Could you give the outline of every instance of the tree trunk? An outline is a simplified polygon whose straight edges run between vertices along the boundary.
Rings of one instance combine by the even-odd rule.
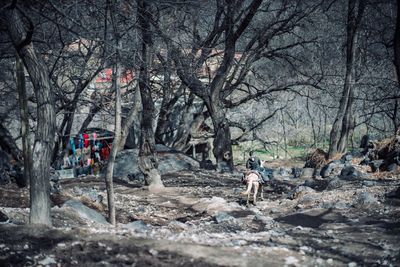
[[[142,106],[141,103],[141,99],[140,90],[138,86],[135,90],[135,93],[133,99],[132,98],[133,105],[130,110],[125,120],[124,125],[121,132],[121,136],[118,148],[120,152],[121,151],[122,151],[125,145],[127,138],[136,119],[138,119]]]
[[[229,124],[225,116],[223,109],[218,105],[213,105],[211,116],[214,128],[215,136],[213,142],[213,153],[216,159],[217,165],[217,171],[233,171],[234,167],[233,164],[232,149],[231,140],[231,136]],[[217,100],[212,104],[217,104],[218,100]]]
[[[354,91],[353,79],[354,81],[353,72],[355,59],[356,43],[356,35],[365,7],[365,0],[348,0],[347,38],[346,61],[346,71],[342,95],[339,106],[338,112],[330,133],[329,158],[332,158],[335,154],[344,152],[347,146],[347,138],[349,129],[348,124],[353,118],[349,118],[352,113],[352,107]]]
[[[18,54],[22,60],[30,76],[37,101],[37,128],[35,138],[32,158],[33,162],[32,178],[30,182],[30,223],[35,224],[40,224],[51,225],[49,190],[49,178],[51,157],[54,144],[55,124],[55,114],[52,94],[48,72],[44,61],[35,51],[31,40],[33,32],[33,23],[29,21],[30,25],[28,31],[26,31],[20,13],[17,8],[13,7],[6,11],[7,15],[6,20],[8,33]]]
[[[191,129],[198,129],[201,124],[205,121],[205,117],[203,114],[204,104],[197,106],[193,103],[195,97],[192,92],[190,93],[188,102],[186,103],[184,108],[182,109],[183,113],[178,125],[177,124],[177,129],[176,133],[173,137],[173,141],[169,140],[174,148],[178,150],[185,150],[188,146],[190,139]],[[169,120],[173,121],[174,119],[172,116]]]
[[[318,144],[318,139],[315,128],[314,118],[311,113],[310,109],[309,100],[309,92],[308,95],[306,99],[306,107],[307,113],[310,119],[312,132],[313,136],[313,143],[312,147],[314,147],[316,148]]]
[[[16,56],[16,77],[17,89],[19,97],[20,112],[21,122],[21,128],[22,146],[24,165],[24,172],[23,179],[19,182],[16,183],[23,185],[21,186],[26,186],[27,182],[31,180],[32,161],[31,158],[31,148],[29,136],[29,116],[27,99],[25,79],[25,75],[23,63],[17,53]]]
[[[139,154],[139,167],[144,176],[146,184],[149,186],[149,190],[155,190],[162,189],[164,186],[161,179],[161,176],[158,170],[158,160],[156,154],[155,138],[153,128],[153,124],[155,116],[155,108],[151,93],[150,82],[148,68],[149,64],[148,47],[152,45],[150,26],[150,17],[151,15],[148,4],[145,0],[138,0],[138,7],[139,23],[141,30],[142,41],[140,54],[141,58],[141,64],[139,74],[139,85],[141,96],[143,110],[142,114],[141,131]]]
[[[105,177],[107,192],[108,205],[109,219],[110,223],[115,226],[116,225],[115,210],[114,196],[113,179],[113,173],[116,156],[119,148],[120,139],[121,135],[121,100],[120,79],[121,73],[118,62],[119,61],[118,52],[117,53],[117,63],[115,63],[113,82],[116,94],[115,95],[115,124],[114,139],[112,144],[112,148],[108,162],[107,166],[106,177]]]
[[[353,86],[350,86],[350,89],[348,103],[346,109],[345,114],[342,121],[342,126],[339,141],[337,147],[338,147],[338,151],[341,153],[345,152],[348,146],[349,138],[351,132],[353,131],[354,127],[354,120],[352,106],[353,108],[354,98],[354,90]]]
[[[155,133],[155,139],[157,143],[161,144],[165,144],[164,136],[167,131],[168,127],[168,115],[172,108],[174,103],[171,103],[172,96],[171,77],[171,68],[170,49],[167,49],[166,59],[161,61],[163,66],[164,72],[163,87],[162,85],[163,96],[159,113],[157,125]]]
[[[4,125],[0,122],[0,145],[1,149],[12,156],[14,160],[18,161],[22,160],[21,159],[22,152],[21,151],[16,144],[11,134],[10,133]]]
[[[399,129],[398,115],[397,117],[398,111],[399,103],[398,103],[400,95],[400,0],[397,0],[397,6],[396,23],[396,27],[394,39],[394,62],[396,70],[398,86],[397,91],[395,94],[395,98],[394,119],[394,125],[395,135]]]

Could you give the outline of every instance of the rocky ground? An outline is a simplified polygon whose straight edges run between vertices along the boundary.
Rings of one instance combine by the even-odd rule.
[[[105,219],[107,212],[104,179],[90,176],[74,179],[60,180],[61,192],[52,195],[53,206],[52,210],[53,228],[35,227],[27,225],[29,213],[28,189],[20,190],[13,183],[0,188],[0,266],[230,266],[399,266],[400,257],[400,177],[395,173],[368,174],[350,178],[336,175],[326,178],[294,178],[287,163],[275,162],[268,166],[275,169],[275,181],[265,188],[265,199],[247,207],[239,194],[244,188],[240,181],[241,172],[227,173],[205,170],[181,171],[162,175],[166,190],[159,193],[149,193],[140,181],[115,180],[117,227],[112,227]]]

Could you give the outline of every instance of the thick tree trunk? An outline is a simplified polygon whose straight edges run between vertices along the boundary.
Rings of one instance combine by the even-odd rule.
[[[32,161],[31,158],[31,146],[29,136],[29,116],[27,98],[25,79],[25,75],[23,63],[17,53],[16,56],[16,77],[17,89],[19,97],[20,112],[21,122],[21,128],[22,146],[24,165],[24,172],[23,179],[19,182],[16,183],[23,185],[21,186],[26,186],[27,182],[31,180]]]
[[[396,27],[394,39],[394,62],[396,70],[398,86],[397,91],[395,94],[395,100],[394,117],[393,121],[394,123],[394,127],[395,135],[398,131],[399,129],[399,124],[400,124],[398,116],[399,101],[400,93],[400,0],[397,0],[397,6],[396,23]]]
[[[356,37],[359,26],[365,7],[365,0],[348,0],[347,38],[346,61],[346,70],[343,90],[339,106],[338,112],[331,130],[330,137],[329,153],[329,158],[332,158],[335,154],[344,152],[347,146],[347,141],[348,133],[350,129],[348,123],[353,119],[349,117],[352,113],[352,106],[354,94],[354,87],[353,83],[354,79],[353,75],[355,58],[356,44]]]
[[[35,224],[40,224],[51,225],[49,190],[49,183],[50,163],[54,144],[55,124],[55,114],[52,93],[47,69],[43,59],[35,52],[31,39],[33,31],[33,24],[31,21],[27,32],[19,11],[14,7],[7,10],[6,16],[7,29],[13,43],[29,74],[37,100],[37,128],[35,138],[32,159],[33,157],[33,163],[32,178],[30,182],[30,223]]]
[[[224,110],[219,98],[220,97],[213,99],[209,108],[211,117],[213,124],[215,135],[213,142],[213,153],[216,159],[217,165],[217,169],[220,171],[233,171],[234,167],[233,164],[232,149],[231,140],[231,136],[229,124],[226,118]]]
[[[141,131],[139,154],[139,167],[144,176],[146,184],[149,185],[149,190],[158,190],[163,188],[164,186],[161,179],[161,176],[158,170],[158,160],[156,154],[155,137],[153,129],[153,124],[155,116],[155,108],[151,93],[150,82],[148,68],[149,64],[148,47],[152,45],[150,26],[150,17],[151,15],[148,4],[145,0],[138,0],[138,9],[139,23],[141,30],[142,41],[140,54],[141,56],[141,64],[139,74],[139,85],[141,96],[143,110],[142,114]]]

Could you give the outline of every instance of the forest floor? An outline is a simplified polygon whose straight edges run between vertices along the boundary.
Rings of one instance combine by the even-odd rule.
[[[115,181],[115,197],[117,226],[113,227],[100,219],[89,220],[92,210],[76,209],[80,202],[107,217],[104,179],[93,177],[61,180],[61,193],[53,195],[52,219],[53,227],[28,226],[29,208],[28,189],[19,189],[13,184],[0,187],[0,213],[9,219],[0,224],[0,266],[201,266],[400,266],[400,199],[389,197],[400,185],[399,175],[383,173],[357,181],[341,181],[339,185],[329,190],[322,188],[299,190],[306,180],[292,177],[278,177],[273,185],[266,186],[264,200],[247,207],[240,195],[244,188],[240,181],[241,172],[226,173],[204,170],[195,170],[167,174],[162,177],[167,190],[157,193],[151,193],[139,182]],[[274,163],[276,167],[284,163]]]

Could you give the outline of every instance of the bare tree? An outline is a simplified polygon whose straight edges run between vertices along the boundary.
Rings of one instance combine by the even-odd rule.
[[[7,27],[7,31],[18,54],[22,60],[28,72],[34,88],[35,95],[37,99],[37,131],[36,131],[32,157],[34,157],[32,175],[30,183],[30,199],[31,203],[30,218],[30,223],[39,224],[51,225],[49,190],[49,182],[48,175],[50,172],[50,164],[52,151],[54,143],[55,123],[55,116],[52,92],[47,68],[41,56],[37,54],[32,43],[32,38],[34,27],[32,22],[22,11],[17,5],[16,1],[13,1],[9,7],[3,11],[2,18],[3,22]],[[28,28],[24,24],[24,20],[28,22]]]
[[[357,42],[357,34],[366,5],[366,0],[349,0],[348,3],[347,33],[346,62],[346,72],[344,81],[344,85],[337,115],[330,134],[330,144],[328,153],[330,158],[334,156],[337,153],[341,153],[346,151],[349,134],[354,125],[353,113],[352,108],[354,100],[354,71],[355,57]]]
[[[24,165],[24,174],[22,184],[25,186],[27,182],[31,181],[32,162],[31,153],[31,147],[29,135],[29,117],[28,108],[26,87],[25,80],[25,73],[23,63],[17,53],[16,56],[16,81],[19,98],[20,109],[21,125],[22,146]]]
[[[213,124],[214,138],[213,152],[219,169],[233,169],[233,163],[231,142],[230,123],[226,115],[227,109],[248,103],[248,102],[276,92],[288,90],[292,87],[307,84],[306,82],[293,81],[283,82],[268,88],[247,82],[246,78],[255,71],[255,63],[265,60],[282,59],[289,62],[291,57],[286,54],[292,49],[310,42],[306,40],[297,40],[293,38],[285,42],[280,39],[282,35],[290,34],[299,22],[312,12],[314,8],[302,8],[299,3],[283,1],[276,3],[254,0],[245,3],[241,1],[216,1],[215,12],[212,23],[205,28],[199,27],[198,15],[193,15],[191,32],[192,43],[190,48],[185,40],[189,38],[188,33],[184,34],[182,43],[178,45],[179,36],[168,36],[160,28],[160,34],[164,39],[173,52],[171,53],[180,79],[192,92],[204,102]],[[211,57],[220,59],[216,64],[216,70],[210,73],[208,82],[201,78],[199,72]],[[187,25],[186,21],[178,21],[179,25]],[[263,24],[259,23],[263,19]],[[240,45],[241,49],[236,48]]]
[[[139,167],[145,178],[146,184],[149,185],[149,189],[159,189],[164,187],[161,178],[161,176],[158,170],[158,160],[156,156],[156,150],[154,133],[153,128],[153,124],[155,116],[155,108],[151,93],[149,74],[149,50],[152,45],[152,38],[150,30],[151,12],[149,4],[144,0],[137,0],[138,8],[138,20],[141,36],[141,42],[140,57],[141,59],[139,75],[139,86],[143,110],[142,114],[139,159]]]

